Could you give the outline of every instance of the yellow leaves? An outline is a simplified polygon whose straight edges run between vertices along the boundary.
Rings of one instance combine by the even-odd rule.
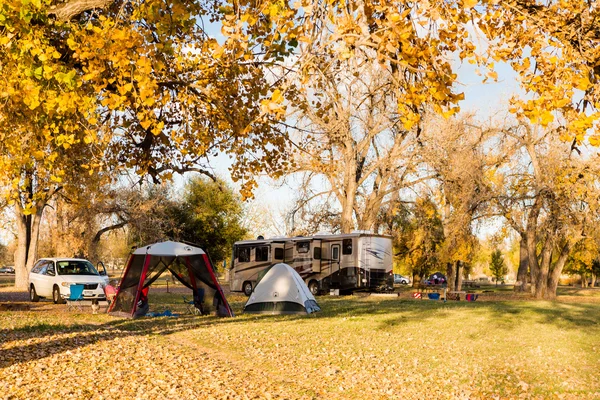
[[[591,146],[598,147],[600,147],[600,136],[596,135],[593,135],[589,136],[588,140]]]
[[[545,110],[547,111],[542,112],[540,120],[540,124],[545,127],[546,126],[547,126],[552,122],[554,121],[554,116],[551,111]]]
[[[463,7],[466,9],[470,9],[476,6],[478,2],[478,0],[463,0]]]
[[[76,50],[78,46],[78,44],[74,41],[72,37],[69,37],[66,42],[68,46],[71,50]]]
[[[144,130],[146,130],[151,126],[152,122],[150,119],[147,119],[140,121],[140,124]]]
[[[587,74],[585,74],[575,81],[576,84],[578,89],[584,91],[588,90],[592,85]]]
[[[488,77],[492,79],[497,80],[498,78],[498,73],[495,71],[488,71],[486,75]]]

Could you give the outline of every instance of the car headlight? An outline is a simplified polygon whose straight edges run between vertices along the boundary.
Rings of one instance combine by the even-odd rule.
[[[61,286],[68,287],[69,287],[73,284],[72,283],[68,282],[63,282],[62,281]]]

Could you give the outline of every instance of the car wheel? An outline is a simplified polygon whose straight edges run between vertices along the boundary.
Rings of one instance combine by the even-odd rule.
[[[60,295],[60,291],[59,287],[55,285],[53,289],[53,302],[56,304],[63,304],[64,302],[64,301]]]
[[[313,296],[317,296],[319,292],[319,291],[318,283],[317,282],[313,280],[314,281],[309,282],[308,287],[310,291]]]
[[[243,291],[245,295],[249,297],[251,295],[253,287],[251,282],[244,282],[243,287]]]
[[[405,285],[409,283],[408,282],[407,280],[403,280],[402,279],[401,284]]]
[[[34,285],[32,285],[31,284],[29,293],[30,295],[30,301],[33,302],[39,302],[40,299],[36,292]]]

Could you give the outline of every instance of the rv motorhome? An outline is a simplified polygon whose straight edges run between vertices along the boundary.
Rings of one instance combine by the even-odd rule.
[[[334,289],[344,292],[351,292],[357,290],[391,290],[393,286],[392,253],[392,237],[362,232],[354,232],[349,234],[319,234],[308,237],[278,237],[266,239],[239,241],[234,244],[230,274],[230,291],[243,292],[249,296],[255,286],[259,273],[271,265],[278,263],[286,263],[298,272],[314,295]]]

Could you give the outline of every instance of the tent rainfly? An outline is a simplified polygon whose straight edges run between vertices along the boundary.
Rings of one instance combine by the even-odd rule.
[[[205,298],[211,298],[206,295],[213,295],[217,313],[226,316],[234,316],[216,276],[212,265],[207,254],[201,249],[188,244],[170,241],[166,241],[138,248],[130,256],[124,272],[116,295],[108,310],[109,314],[119,316],[134,317],[141,294],[166,271],[171,272],[172,276],[195,293],[198,293],[200,288],[204,289]]]
[[[298,273],[291,267],[288,264],[280,263],[272,266],[268,269],[260,279],[246,304],[244,308],[245,313],[289,314],[308,314],[314,312],[321,311],[314,297]]]

